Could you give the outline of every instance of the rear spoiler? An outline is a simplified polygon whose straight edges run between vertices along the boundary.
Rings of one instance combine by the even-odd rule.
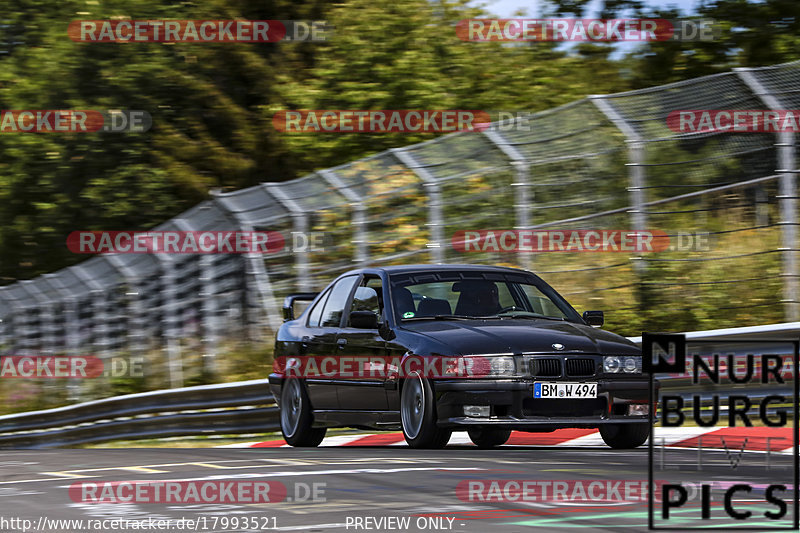
[[[284,299],[283,310],[284,321],[294,320],[294,303],[297,301],[311,301],[315,299],[319,293],[294,293],[289,295]]]

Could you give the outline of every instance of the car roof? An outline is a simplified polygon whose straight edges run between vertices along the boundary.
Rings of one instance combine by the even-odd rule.
[[[506,267],[486,265],[464,264],[415,264],[413,265],[396,265],[380,267],[368,267],[351,272],[366,272],[383,271],[389,274],[396,274],[416,272],[470,271],[511,272],[522,273],[520,272],[531,273],[521,269]]]

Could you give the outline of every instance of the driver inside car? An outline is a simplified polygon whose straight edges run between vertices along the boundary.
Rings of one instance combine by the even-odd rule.
[[[456,307],[455,314],[469,316],[486,316],[496,314],[501,308],[496,283],[489,281],[480,281],[464,281],[454,284],[453,290],[460,293],[459,299]]]

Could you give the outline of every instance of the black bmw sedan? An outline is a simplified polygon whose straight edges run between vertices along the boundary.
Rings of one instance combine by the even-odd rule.
[[[550,286],[531,272],[509,268],[468,265],[414,265],[354,270],[338,277],[322,293],[290,295],[284,303],[285,322],[277,333],[274,365],[268,381],[280,408],[281,429],[286,442],[294,446],[317,446],[329,428],[348,427],[402,431],[409,446],[417,448],[445,447],[453,431],[467,431],[471,440],[481,448],[505,444],[512,431],[546,432],[561,428],[598,428],[604,441],[613,448],[634,448],[646,442],[649,432],[649,381],[642,371],[641,350],[622,336],[598,329],[603,323],[602,311],[587,311],[582,316]],[[295,301],[313,300],[298,318],[293,315]]]

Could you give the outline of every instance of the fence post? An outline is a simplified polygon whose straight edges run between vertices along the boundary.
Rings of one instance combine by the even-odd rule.
[[[445,263],[444,248],[445,244],[441,192],[441,188],[437,179],[425,168],[416,161],[413,156],[403,149],[396,148],[389,150],[400,162],[414,172],[421,180],[428,197],[428,226],[430,227],[431,237],[427,246],[431,252],[432,263],[441,264]]]
[[[73,271],[84,283],[88,287],[91,300],[92,318],[92,324],[91,329],[94,340],[94,345],[98,347],[100,356],[104,359],[107,354],[109,342],[108,337],[108,319],[106,310],[105,291],[106,287],[102,286],[89,272],[87,272],[82,264],[78,264],[73,267]]]
[[[307,237],[309,232],[309,227],[308,214],[276,184],[263,183],[262,185],[267,191],[274,198],[289,211],[293,222],[293,232],[302,234]],[[297,273],[297,289],[302,292],[310,292],[312,286],[310,275],[309,256],[307,246],[298,251],[294,251],[295,257],[295,266]]]
[[[2,314],[0,314],[0,350],[9,354],[9,342],[11,331],[11,322],[14,313],[14,309],[10,301],[6,298],[4,293],[0,291],[0,309],[2,310]]]
[[[513,189],[519,193],[515,195],[515,204],[516,230],[528,230],[531,224],[530,218],[531,208],[530,166],[527,160],[499,131],[489,128],[483,132],[488,139],[510,159],[516,174],[516,181],[511,184]],[[532,253],[522,253],[521,263],[523,267],[529,271],[532,267]]]
[[[25,293],[23,297],[9,293],[13,301],[12,305],[15,309],[11,315],[11,334],[13,337],[13,353],[16,355],[35,355],[35,351],[31,349],[32,342],[29,336],[35,335],[35,330],[31,325],[31,314],[36,308],[36,304],[29,302],[34,299],[24,284],[19,284],[18,289]]]
[[[183,386],[183,371],[179,338],[176,324],[181,319],[177,315],[178,306],[176,299],[176,282],[174,270],[173,259],[164,253],[154,253],[153,256],[159,264],[161,271],[159,286],[163,298],[161,304],[161,319],[163,330],[163,338],[162,345],[166,352],[169,381],[172,388],[178,388]]]
[[[645,202],[644,188],[646,179],[644,166],[645,158],[645,144],[641,136],[618,112],[607,100],[605,95],[593,95],[588,98],[624,135],[628,144],[628,161],[625,165],[628,169],[629,183],[628,187],[630,207],[629,211],[633,230],[642,231],[646,229],[647,219],[643,206]]]
[[[276,303],[267,271],[261,254],[253,252],[244,253],[242,258],[245,271],[244,280],[244,290],[248,300],[254,302],[254,307],[261,309],[266,316],[266,321],[273,331],[277,331],[282,321],[282,315]],[[254,231],[253,225],[239,214],[229,209],[218,197],[219,192],[211,191],[212,201],[217,208],[242,231]]]
[[[797,194],[796,177],[797,169],[795,149],[795,135],[791,132],[778,132],[776,145],[777,149],[779,184],[779,193],[778,197],[780,204],[781,245],[783,268],[783,298],[786,319],[791,322],[800,321],[800,308],[798,296],[797,223]],[[740,78],[769,109],[776,110],[784,109],[779,98],[768,91],[753,73],[753,69],[745,68],[735,68],[734,70]]]
[[[368,251],[366,217],[366,208],[363,197],[351,188],[347,186],[333,170],[325,169],[317,172],[328,184],[337,189],[350,203],[352,211],[351,219],[354,230],[354,235],[353,244],[355,245],[354,258],[354,262],[361,267],[367,264],[369,255]]]
[[[140,298],[141,294],[140,281],[139,276],[128,266],[124,262],[118,255],[113,254],[109,254],[104,256],[109,262],[118,271],[125,281],[128,290],[124,295],[128,310],[133,319],[129,321],[128,332],[127,330],[128,345],[131,355],[136,354],[144,355],[144,338],[145,336],[143,324],[144,317]]]
[[[31,296],[32,296],[36,303],[34,307],[38,320],[38,347],[37,354],[51,353],[55,353],[54,324],[54,316],[53,307],[55,303],[45,296],[36,286],[32,280],[24,280],[20,283]]]
[[[203,358],[203,368],[212,375],[216,375],[217,339],[217,315],[216,286],[214,278],[214,257],[210,254],[203,254],[200,259],[200,272],[202,307],[202,344],[204,349]]]
[[[183,387],[183,373],[181,353],[177,328],[177,323],[179,319],[177,315],[178,307],[176,299],[176,279],[173,258],[163,257],[163,254],[153,254],[161,260],[162,272],[162,292],[165,296],[162,306],[162,320],[164,325],[169,369],[170,385],[173,388]]]

